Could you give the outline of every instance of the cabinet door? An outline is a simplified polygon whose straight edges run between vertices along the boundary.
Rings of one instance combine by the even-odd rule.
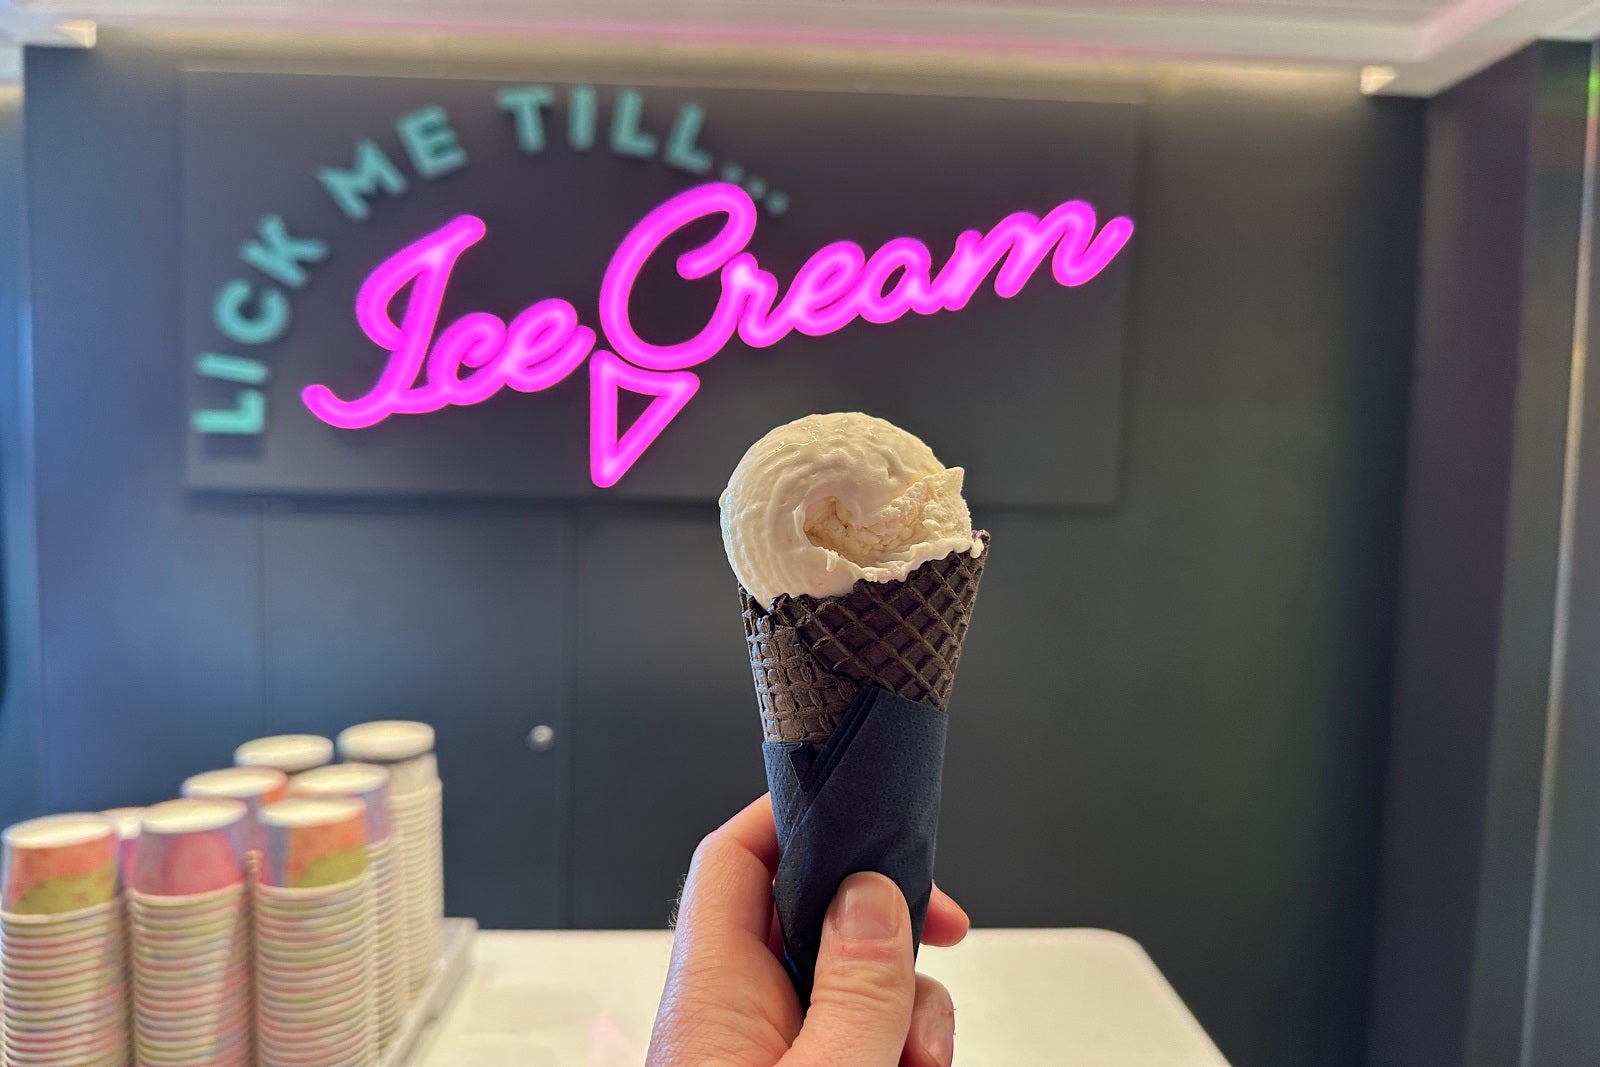
[[[702,517],[592,520],[580,529],[577,673],[572,924],[581,927],[660,927],[666,924],[696,841],[765,790],[760,727],[747,662],[735,582],[723,551],[713,506]]]
[[[419,719],[435,726],[444,795],[447,910],[493,927],[558,926],[564,919],[568,814],[569,634],[572,534],[565,519],[503,514],[385,514],[306,513],[269,516],[265,526],[265,626],[269,724],[273,731],[333,734],[350,723],[383,718]],[[531,730],[548,726],[547,746],[529,744]]]

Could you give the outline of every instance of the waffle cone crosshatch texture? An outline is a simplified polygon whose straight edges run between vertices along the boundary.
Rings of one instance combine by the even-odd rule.
[[[980,531],[981,553],[957,552],[923,565],[901,582],[857,581],[847,594],[837,597],[780,596],[765,612],[742,587],[738,590],[765,741],[817,744],[827,739],[862,687],[876,686],[943,710],[947,705],[988,555],[989,535]]]

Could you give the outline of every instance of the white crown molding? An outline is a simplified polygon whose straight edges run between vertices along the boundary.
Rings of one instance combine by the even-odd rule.
[[[1600,38],[1600,0],[1592,0],[1542,32],[1541,36],[1552,40],[1593,41]]]
[[[458,0],[447,8],[431,0],[267,0],[237,4],[236,13],[207,0],[0,0],[0,40],[69,46],[83,43],[83,27],[64,20],[87,19],[109,27],[298,31],[364,28],[386,32],[464,33],[555,36],[931,52],[973,51],[994,58],[1161,62],[1208,61],[1316,64],[1356,71],[1365,66],[1392,68],[1396,77],[1379,91],[1387,95],[1432,95],[1543,34],[1581,40],[1600,32],[1600,0],[1457,0],[1432,15],[1415,0],[1354,0],[1331,6],[1283,4],[1208,10],[1207,0],[1140,8],[1089,7],[1047,3],[901,2],[894,0],[678,0],[670,6],[649,0]]]

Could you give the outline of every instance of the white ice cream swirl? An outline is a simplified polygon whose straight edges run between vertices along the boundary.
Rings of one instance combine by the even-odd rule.
[[[922,440],[882,419],[860,413],[813,415],[778,427],[756,442],[739,462],[720,500],[723,541],[735,575],[754,600],[768,606],[781,594],[821,597],[842,595],[859,579],[880,582],[903,580],[921,564],[959,552],[981,553],[962,494],[963,469],[944,467]]]

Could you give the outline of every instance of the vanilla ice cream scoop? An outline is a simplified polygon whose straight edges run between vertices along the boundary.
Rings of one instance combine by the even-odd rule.
[[[740,583],[756,602],[769,606],[779,595],[840,596],[861,578],[876,582],[901,581],[922,564],[960,552],[981,553],[962,494],[963,469],[944,467],[922,440],[882,419],[860,413],[813,415],[778,427],[756,442],[742,457],[720,499],[722,533],[729,560]]]

